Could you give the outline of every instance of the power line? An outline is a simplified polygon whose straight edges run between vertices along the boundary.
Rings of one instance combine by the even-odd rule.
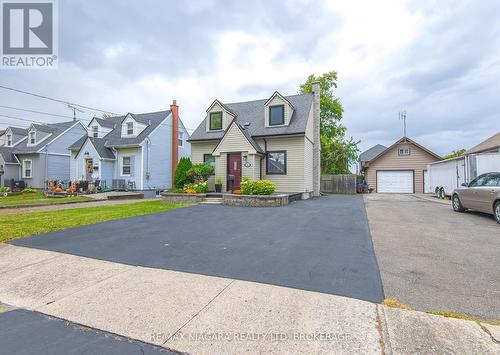
[[[74,117],[70,116],[62,115],[58,114],[54,114],[45,112],[27,109],[20,108],[18,107],[14,107],[10,106],[0,105],[0,108],[4,108],[21,111],[27,112],[40,114],[52,116],[57,117],[68,118],[72,119]]]
[[[27,119],[22,118],[13,116],[6,115],[0,114],[1,117],[4,117],[17,120],[23,121],[31,123],[46,124],[48,123],[40,121],[39,121]]]
[[[112,111],[103,110],[95,108],[88,106],[82,105],[67,101],[50,97],[47,96],[34,93],[25,91],[18,89],[2,85],[0,85],[0,88],[4,88],[3,89],[12,91],[45,99],[50,100],[56,102],[62,103],[67,105],[68,104],[76,106],[95,111],[98,111],[104,113],[109,113],[115,115],[119,115],[119,114],[111,112]]]

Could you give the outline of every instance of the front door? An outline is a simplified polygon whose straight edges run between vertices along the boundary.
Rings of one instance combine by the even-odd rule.
[[[235,190],[240,188],[241,174],[241,170],[242,166],[241,161],[241,153],[229,153],[227,163],[227,190]]]
[[[85,159],[85,172],[86,172],[85,176],[87,181],[91,181],[92,180],[93,168],[93,159],[89,158],[91,159]]]

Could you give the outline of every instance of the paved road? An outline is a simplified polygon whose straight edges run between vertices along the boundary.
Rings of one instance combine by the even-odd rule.
[[[426,311],[437,310],[458,312],[489,319],[500,319],[500,227],[490,215],[478,213],[457,213],[452,210],[451,205],[413,195],[398,195],[375,194],[364,196],[376,253],[380,268],[386,298],[395,298],[414,309]]]
[[[157,214],[107,222],[13,241],[12,244],[62,252],[121,263],[260,282],[346,296],[379,303],[384,298],[377,263],[375,258],[363,201],[360,196],[330,196],[313,200],[303,201],[281,208],[246,208],[200,205]]]
[[[157,354],[178,354],[155,346],[137,341],[133,341],[123,337],[89,328],[84,327],[39,313],[25,310],[13,310],[0,314],[0,353],[12,355],[21,354],[50,354],[54,355],[81,354],[114,354],[118,355],[135,354],[144,354],[148,355]]]

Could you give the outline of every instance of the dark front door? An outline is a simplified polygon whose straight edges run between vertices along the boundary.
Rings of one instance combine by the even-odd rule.
[[[242,168],[241,159],[241,153],[228,153],[227,168],[227,190],[232,190],[239,189],[240,185],[241,177],[241,166]]]

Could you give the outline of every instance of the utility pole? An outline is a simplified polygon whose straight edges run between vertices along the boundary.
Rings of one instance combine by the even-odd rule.
[[[70,104],[67,104],[67,107],[73,111],[73,121],[76,121],[76,111],[81,112],[79,113],[83,113],[86,111],[81,110],[78,108]]]
[[[404,137],[407,137],[406,121],[407,115],[405,110],[399,112],[399,120],[402,121],[403,121],[403,125]]]

